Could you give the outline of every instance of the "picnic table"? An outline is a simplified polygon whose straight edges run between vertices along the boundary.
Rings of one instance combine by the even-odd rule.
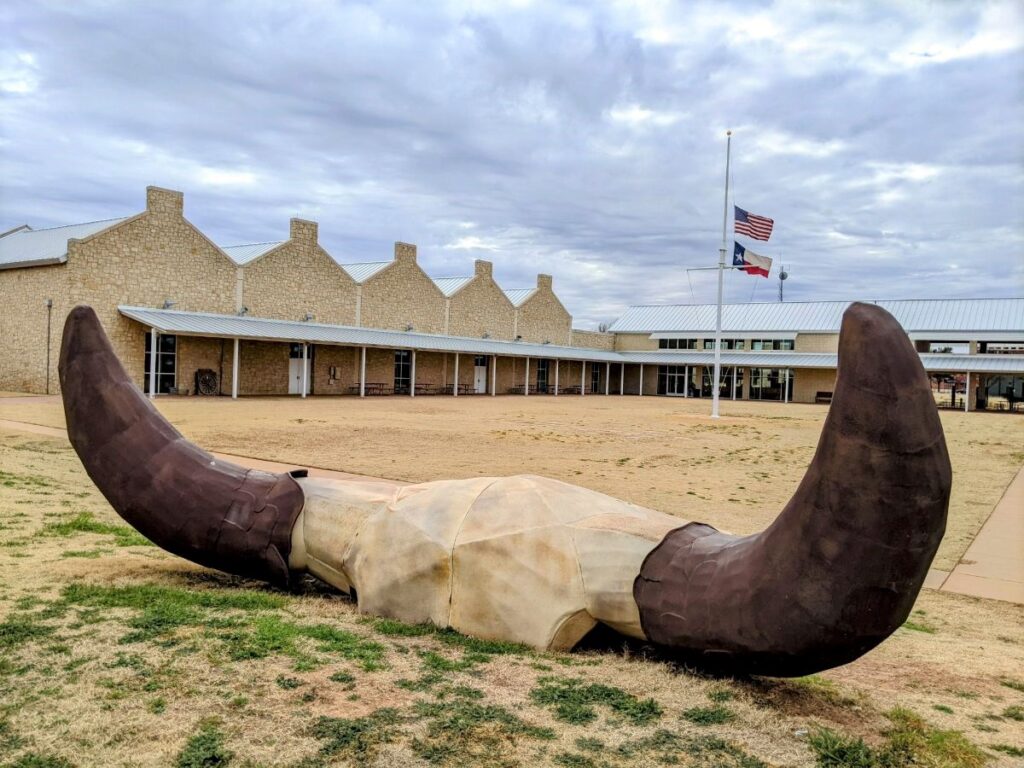
[[[570,385],[568,386],[559,386],[559,394],[580,394],[582,388],[578,385]]]
[[[389,393],[389,385],[384,382],[364,382],[364,390],[366,395],[384,395]],[[348,387],[348,392],[352,394],[360,394],[360,386],[357,384]]]

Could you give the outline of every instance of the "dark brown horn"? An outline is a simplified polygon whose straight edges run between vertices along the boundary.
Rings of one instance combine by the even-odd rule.
[[[69,438],[92,480],[121,517],[160,547],[199,564],[235,574],[287,584],[292,527],[303,506],[303,492],[291,476],[250,470],[217,459],[186,440],[154,407],[130,379],[117,358],[93,309],[80,305],[71,311],[64,326],[59,371]]]
[[[952,474],[941,424],[923,365],[902,328],[890,314],[875,305],[851,304],[844,315],[839,342],[839,367],[833,400],[813,461],[795,494],[776,521],[760,534],[743,537],[725,535],[706,525],[691,524],[672,532],[649,554],[633,587],[643,630],[650,639],[705,667],[783,676],[803,675],[852,661],[881,642],[906,620],[944,533]]]

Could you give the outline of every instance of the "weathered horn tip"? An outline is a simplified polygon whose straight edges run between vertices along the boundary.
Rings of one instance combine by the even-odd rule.
[[[813,460],[791,501],[772,525],[759,534],[737,538],[694,523],[672,532],[647,556],[633,589],[646,637],[705,666],[723,665],[729,669],[783,676],[813,672],[851,662],[887,638],[909,615],[944,533],[952,476],[941,424],[921,360],[904,329],[892,315],[877,305],[857,302],[844,312],[839,341],[839,365],[832,403]]]

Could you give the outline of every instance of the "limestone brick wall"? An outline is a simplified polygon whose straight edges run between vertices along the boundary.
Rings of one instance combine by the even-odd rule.
[[[394,386],[395,350],[367,348],[366,381],[383,383],[389,388]],[[358,384],[358,371],[355,378]]]
[[[243,287],[242,304],[248,308],[250,316],[292,320],[303,320],[308,312],[313,314],[315,322],[342,325],[356,325],[356,284],[318,243],[318,225],[314,222],[293,218],[290,223],[290,239],[283,244],[243,268]]]
[[[551,276],[542,274],[537,276],[537,288],[531,296],[516,309],[516,334],[522,337],[522,341],[542,343],[546,341],[558,345],[571,345],[572,339],[571,316],[554,293]]]
[[[148,186],[146,211],[86,239],[70,241],[66,275],[70,304],[87,303],[94,307],[119,357],[137,384],[142,385],[145,328],[117,313],[118,304],[159,307],[167,300],[175,302],[174,309],[232,314],[235,310],[235,264],[183,216],[183,194]]]
[[[445,296],[417,264],[415,244],[395,243],[395,261],[363,283],[361,289],[361,325],[365,327],[405,331],[410,324],[417,332],[438,334],[443,332],[445,309]]]
[[[834,392],[837,372],[833,369],[800,369],[794,371],[791,383],[791,398],[793,402],[808,403],[814,403],[816,392],[821,391]]]
[[[312,371],[313,383],[312,392],[318,395],[340,395],[351,394],[349,387],[358,385],[359,380],[360,350],[356,348],[322,345],[317,345],[315,351]]]
[[[242,340],[240,344],[239,361],[239,385],[238,390],[240,395],[284,395],[288,393],[289,375],[289,345],[285,343],[273,343]],[[226,349],[223,382],[223,391],[228,395],[231,391],[233,342],[227,342]]]
[[[794,351],[801,352],[830,353],[836,353],[838,349],[838,334],[808,334],[802,333],[797,335],[794,344]]]
[[[444,332],[451,336],[480,337],[487,333],[491,339],[510,340],[514,338],[515,308],[493,278],[491,262],[476,260],[474,278],[460,290],[448,299],[448,325]]]
[[[190,395],[196,394],[195,375],[198,370],[209,369],[218,374],[218,388],[220,394],[231,394],[231,364],[233,352],[233,342],[229,340],[178,336],[176,346],[177,352],[176,365],[178,389],[183,393],[186,389]]]
[[[590,331],[576,329],[572,329],[571,334],[571,346],[597,349],[611,351],[615,348],[615,334]]]
[[[49,343],[50,370],[50,393],[59,392],[57,368],[64,320],[70,307],[66,264],[18,269],[0,270],[0,391],[15,391],[41,393],[47,392],[47,351]],[[47,308],[47,299],[53,301],[52,308]],[[50,331],[47,337],[48,315],[50,323]]]
[[[612,335],[614,336],[614,350],[619,351],[643,351],[658,350],[658,340],[649,338],[650,334],[617,333]]]

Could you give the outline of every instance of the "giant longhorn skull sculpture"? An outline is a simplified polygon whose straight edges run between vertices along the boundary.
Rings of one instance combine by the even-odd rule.
[[[313,479],[300,472],[272,474],[221,462],[181,437],[132,383],[116,357],[93,310],[80,305],[70,313],[65,326],[59,370],[69,436],[90,477],[121,516],[159,546],[204,566],[282,584],[305,571],[354,596],[361,611],[411,622],[429,622],[483,638],[514,640],[540,648],[570,649],[598,623],[670,649],[693,661],[733,671],[797,676],[852,661],[878,644],[902,623],[910,611],[944,531],[952,475],[943,434],[922,363],[897,321],[877,306],[854,303],[843,317],[835,395],[813,461],[792,499],[772,525],[757,535],[733,536],[565,483],[533,476],[442,481],[402,487],[384,482]]]

